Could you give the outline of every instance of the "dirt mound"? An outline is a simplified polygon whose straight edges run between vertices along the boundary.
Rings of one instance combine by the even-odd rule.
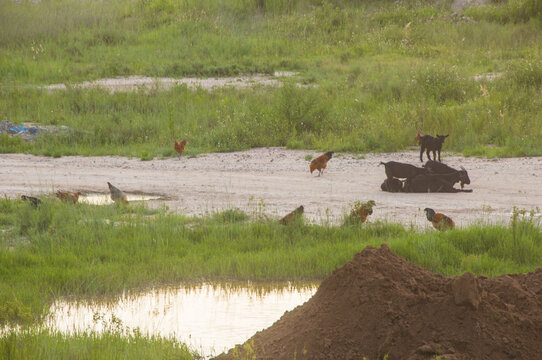
[[[434,359],[436,355],[441,355],[440,359],[542,359],[542,268],[525,275],[505,275],[494,278],[476,277],[469,273],[453,279],[432,273],[392,253],[386,244],[379,249],[368,247],[322,282],[316,294],[303,305],[283,315],[281,319],[267,329],[257,333],[247,342],[251,346],[237,347],[217,359],[249,358],[266,359],[379,359],[388,354],[388,359]]]

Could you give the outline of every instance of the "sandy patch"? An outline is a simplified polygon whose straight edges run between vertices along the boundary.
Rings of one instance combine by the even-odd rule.
[[[314,221],[339,223],[353,201],[374,199],[377,205],[368,221],[385,220],[420,227],[430,226],[423,212],[424,207],[430,207],[451,216],[459,227],[477,222],[492,223],[509,221],[513,207],[530,210],[539,207],[542,202],[542,189],[539,185],[542,174],[542,157],[497,159],[464,158],[443,153],[443,161],[457,169],[462,164],[468,171],[472,183],[465,187],[473,189],[473,193],[443,194],[439,193],[415,194],[381,192],[380,186],[385,177],[383,166],[378,166],[379,162],[392,160],[420,164],[417,151],[368,155],[363,160],[347,154],[334,157],[322,177],[310,174],[308,162],[304,159],[307,154],[320,155],[311,150],[286,150],[278,148],[260,148],[242,152],[206,154],[191,158],[143,161],[121,157],[71,157],[53,158],[19,154],[0,154],[0,194],[13,198],[23,194],[50,193],[55,189],[108,193],[107,180],[124,191],[135,193],[141,192],[162,195],[167,200],[149,201],[150,206],[161,207],[164,203],[173,211],[188,214],[197,214],[237,207],[252,214],[260,208],[268,215],[277,218],[284,215],[300,205],[304,205],[306,217]]]
[[[195,89],[200,88],[208,91],[224,87],[231,87],[239,89],[260,86],[264,86],[279,87],[283,85],[279,78],[296,76],[298,73],[282,71],[280,72],[275,72],[273,76],[262,74],[246,75],[234,77],[208,78],[160,78],[141,76],[135,76],[111,78],[101,79],[70,85],[71,87],[84,89],[95,88],[103,88],[108,90],[112,93],[123,91],[133,91],[142,90],[147,91],[152,89],[163,90],[167,90],[175,86],[185,85],[191,89]],[[65,90],[69,87],[65,84],[54,84],[40,87],[49,90]],[[304,86],[299,83],[298,86]]]
[[[465,9],[467,7],[474,6],[485,5],[489,3],[489,0],[454,0],[451,6],[452,10],[458,11],[461,10]]]
[[[501,73],[484,73],[486,74],[482,74],[476,75],[473,77],[475,81],[486,81],[490,82],[494,81],[494,80],[502,77],[504,75]]]

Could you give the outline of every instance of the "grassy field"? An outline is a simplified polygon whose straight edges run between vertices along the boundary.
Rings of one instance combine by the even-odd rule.
[[[115,154],[145,158],[173,156],[172,137],[188,139],[187,155],[213,151],[229,151],[261,146],[280,146],[354,152],[395,151],[413,145],[417,128],[426,133],[450,133],[444,148],[470,155],[495,156],[542,155],[542,114],[542,6],[538,0],[512,0],[452,13],[450,2],[418,1],[231,0],[227,1],[117,0],[105,2],[83,2],[72,0],[45,0],[38,3],[0,1],[0,119],[68,127],[72,130],[44,136],[30,143],[0,135],[0,152],[24,152],[57,156],[72,154],[96,155]],[[184,85],[162,93],[158,91],[110,94],[105,90],[70,89],[47,92],[34,86],[62,82],[69,84],[106,77],[136,75],[176,77],[193,76],[227,76],[251,73],[272,73],[279,70],[297,71],[299,76],[285,80],[282,87],[258,87],[250,89],[189,90]],[[474,76],[490,72],[502,75],[492,81]]]
[[[182,282],[241,280],[266,281],[299,280],[321,280],[348,261],[367,245],[378,245],[385,242],[398,254],[432,271],[448,275],[457,275],[467,271],[488,276],[530,271],[542,265],[542,231],[537,221],[519,216],[508,226],[474,226],[443,233],[434,231],[420,232],[394,224],[379,223],[360,225],[330,226],[299,222],[291,226],[280,226],[277,221],[266,220],[258,208],[250,216],[237,210],[230,210],[200,218],[190,218],[160,210],[151,210],[141,207],[96,206],[80,204],[74,206],[52,200],[46,201],[37,210],[20,200],[0,200],[1,219],[0,263],[0,323],[13,322],[32,324],[39,321],[53,299],[66,296],[81,298],[115,296],[125,290],[137,290]]]
[[[396,151],[413,145],[417,128],[428,134],[450,134],[443,148],[475,156],[509,156],[542,155],[542,3],[537,0],[492,1],[489,5],[453,13],[451,1],[405,0],[360,1],[316,0],[118,0],[105,1],[45,0],[39,2],[0,0],[0,119],[69,128],[65,131],[40,136],[32,143],[0,134],[0,153],[23,152],[52,156],[117,154],[145,159],[174,156],[172,138],[187,138],[187,156],[203,152],[240,150],[263,145],[353,152]],[[19,201],[0,199],[0,324],[30,325],[32,329],[0,336],[0,357],[11,359],[170,359],[190,359],[195,355],[176,341],[115,332],[66,336],[33,329],[39,324],[53,300],[61,297],[88,298],[115,296],[127,290],[206,280],[321,280],[366,246],[388,243],[394,252],[430,270],[453,276],[467,271],[488,276],[533,270],[542,265],[542,231],[537,220],[517,218],[508,227],[477,225],[444,233],[415,231],[396,224],[380,223],[336,227],[301,222],[285,227],[266,219],[257,211],[249,215],[233,210],[197,219],[143,207],[68,205],[49,199],[37,210]],[[168,91],[144,91],[110,94],[107,90],[74,88],[78,82],[118,76],[191,77],[232,76],[242,74],[272,74],[276,71],[294,71],[299,75],[284,79],[282,87],[226,88],[209,91],[178,86]],[[37,86],[66,82],[67,91],[45,91]],[[476,76],[488,73],[498,74],[494,79]]]

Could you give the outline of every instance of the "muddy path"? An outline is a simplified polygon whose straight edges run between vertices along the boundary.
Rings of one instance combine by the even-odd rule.
[[[431,225],[425,219],[423,208],[429,207],[450,215],[460,227],[476,222],[493,223],[509,221],[513,207],[529,210],[542,206],[542,158],[485,159],[460,157],[443,154],[443,161],[457,169],[462,164],[468,171],[472,183],[465,187],[473,189],[474,193],[440,194],[398,194],[382,192],[380,186],[385,177],[383,166],[378,166],[379,162],[392,160],[420,164],[417,151],[382,154],[368,154],[361,160],[349,154],[339,154],[330,161],[323,177],[309,174],[306,154],[320,155],[310,150],[286,150],[278,148],[260,148],[242,152],[205,154],[190,158],[144,161],[119,157],[84,157],[76,156],[53,158],[19,154],[0,154],[0,195],[12,198],[25,194],[37,194],[50,193],[57,189],[104,193],[108,192],[107,180],[127,192],[161,194],[166,200],[149,201],[149,207],[161,207],[164,203],[173,211],[188,214],[199,214],[231,208],[239,208],[251,214],[261,210],[269,216],[277,218],[304,204],[306,217],[313,221],[338,223],[353,201],[374,199],[377,205],[368,221],[385,220],[423,228]]]

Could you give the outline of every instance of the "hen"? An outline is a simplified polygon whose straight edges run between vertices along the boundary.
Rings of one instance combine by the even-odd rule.
[[[304,212],[304,206],[300,206],[285,216],[281,219],[279,221],[280,224],[285,225],[295,221],[297,219],[301,217]]]
[[[183,139],[181,142],[179,142],[175,140],[174,147],[175,151],[179,154],[179,160],[181,156],[185,149],[186,144],[186,140]]]
[[[427,218],[432,224],[434,228],[440,231],[444,231],[446,230],[453,229],[455,225],[453,220],[449,217],[441,213],[436,213],[433,209],[429,208],[425,208],[424,210],[426,214]]]
[[[65,202],[77,203],[78,199],[81,194],[81,192],[71,192],[58,190],[56,193],[56,197]]]
[[[129,203],[128,202],[126,194],[119,189],[114,186],[109,182],[107,182],[110,191],[111,197],[111,199],[115,202],[121,202],[125,204]]]
[[[34,208],[36,208],[41,204],[41,200],[35,197],[23,195],[21,195],[21,199],[24,201],[29,201]]]
[[[323,173],[323,171],[327,166],[327,162],[333,157],[331,156],[335,153],[332,151],[330,151],[312,160],[310,164],[310,169],[311,175],[315,169],[319,171],[318,177],[319,176]]]
[[[373,213],[373,208],[376,204],[374,200],[370,200],[365,203],[361,203],[360,201],[356,201],[350,213],[350,218],[349,216],[350,221],[355,223],[359,222],[363,223],[367,220],[368,216]]]

